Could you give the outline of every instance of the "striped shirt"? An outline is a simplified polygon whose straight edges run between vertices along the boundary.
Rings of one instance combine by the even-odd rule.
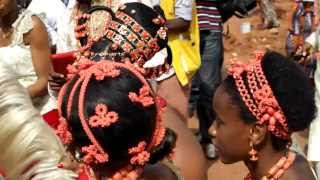
[[[216,6],[216,2],[210,1],[198,0],[196,1],[197,5],[198,21],[200,30],[208,30],[221,32],[222,30],[222,21],[221,16]]]

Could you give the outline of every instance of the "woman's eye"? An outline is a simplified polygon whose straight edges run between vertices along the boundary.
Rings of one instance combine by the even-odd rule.
[[[219,118],[217,118],[216,121],[217,125],[219,125],[223,124],[223,121]]]

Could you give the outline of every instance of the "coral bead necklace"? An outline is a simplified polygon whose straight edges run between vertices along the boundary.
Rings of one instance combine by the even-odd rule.
[[[295,161],[296,155],[294,152],[289,152],[287,156],[284,156],[269,170],[267,175],[261,178],[261,180],[278,180],[284,173],[293,163]],[[253,179],[251,174],[249,174],[243,179],[246,180],[253,180]]]

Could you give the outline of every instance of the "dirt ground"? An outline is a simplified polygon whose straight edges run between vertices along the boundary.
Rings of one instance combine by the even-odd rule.
[[[226,23],[224,29],[225,32],[229,32],[229,36],[225,36],[225,42],[224,40],[225,48],[225,61],[227,65],[229,59],[236,56],[240,59],[245,58],[243,59],[250,58],[253,50],[258,49],[264,49],[266,48],[278,51],[278,52],[285,53],[285,40],[288,28],[291,20],[292,10],[294,6],[293,0],[276,0],[275,3],[277,13],[281,22],[280,28],[268,30],[260,30],[256,29],[256,25],[261,22],[260,16],[260,12],[259,8],[250,13],[250,17],[242,19],[233,18]],[[240,33],[240,28],[241,24],[246,22],[250,23],[252,31],[250,33],[244,34]]]
[[[248,61],[252,56],[252,52],[257,49],[263,49],[267,48],[273,50],[283,53],[285,53],[285,40],[287,32],[291,19],[292,12],[294,5],[294,0],[276,0],[275,3],[277,13],[281,22],[281,26],[279,28],[270,30],[261,30],[255,29],[256,25],[260,23],[260,12],[259,8],[250,13],[250,17],[243,19],[233,18],[226,23],[224,29],[229,32],[224,41],[225,51],[225,58],[224,67],[222,71],[224,75],[225,69],[230,62],[230,59],[234,57],[238,58],[239,60]],[[209,180],[242,180],[247,173],[247,170],[243,164],[239,163],[231,165],[225,165],[218,161],[220,160],[216,160],[214,161],[208,161],[208,174]],[[246,34],[242,34],[240,30],[240,25],[245,22],[249,22],[251,25],[251,32]],[[189,125],[193,130],[197,130],[197,120],[195,116],[189,120]],[[301,143],[301,145],[305,145],[306,139],[306,132],[298,135],[298,138]]]

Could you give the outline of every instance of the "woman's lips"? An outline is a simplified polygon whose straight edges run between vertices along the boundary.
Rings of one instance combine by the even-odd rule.
[[[214,140],[213,145],[214,143],[216,153],[220,156],[221,155],[221,151],[220,148]]]

